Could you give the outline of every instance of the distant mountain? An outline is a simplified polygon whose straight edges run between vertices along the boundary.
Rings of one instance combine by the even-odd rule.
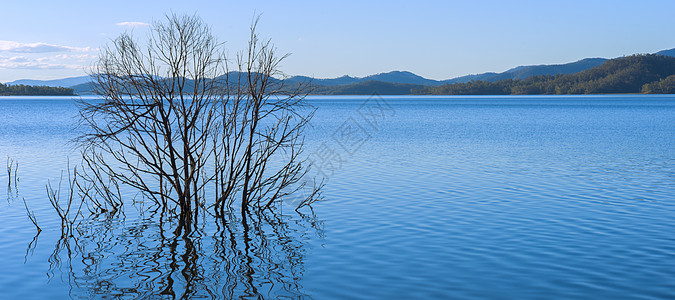
[[[567,74],[576,73],[599,66],[609,60],[604,58],[587,58],[574,62],[565,64],[551,65],[524,66],[511,69],[505,72],[513,75],[511,79],[524,79],[532,76],[541,75],[548,75]]]
[[[603,65],[609,59],[601,58],[587,58],[578,61],[564,64],[519,66],[500,73],[491,72],[464,76],[441,81],[428,79],[407,71],[394,71],[361,77],[344,76],[336,78],[314,78],[307,76],[294,76],[283,79],[287,88],[292,89],[302,83],[311,82],[312,94],[333,94],[362,93],[369,94],[376,89],[380,94],[400,94],[411,89],[420,90],[420,87],[435,87],[458,83],[469,83],[474,81],[489,82],[496,82],[506,80],[525,80],[533,76],[550,76],[576,74]],[[28,85],[58,87],[58,86],[72,88],[77,94],[84,95],[93,93],[89,75],[55,80],[31,80],[25,79],[6,83],[10,85],[17,85],[21,84]],[[670,49],[657,52],[656,55],[675,57],[675,49]],[[228,72],[230,83],[235,83],[240,72]],[[664,81],[658,86],[667,86],[670,81]],[[219,77],[215,80],[225,80],[225,75]]]
[[[87,82],[79,84],[75,85],[69,87],[73,89],[74,93],[78,95],[91,95],[95,94],[94,91],[93,86],[91,82]]]
[[[227,80],[232,84],[236,84],[240,80],[245,80],[246,73],[233,71],[223,75],[219,76],[214,79],[213,80],[223,85]],[[92,82],[88,81],[89,82],[82,83],[75,85],[71,86],[75,93],[79,95],[89,95],[94,94],[94,86]],[[194,89],[196,82],[191,79],[186,79],[184,83],[183,89],[188,91]],[[167,85],[169,83],[170,79],[157,76],[154,78],[159,82],[165,81]],[[272,78],[272,82],[278,83],[280,79]],[[133,88],[130,90],[134,90]]]
[[[311,81],[312,84],[318,86],[328,86],[347,85],[370,81],[376,81],[392,83],[408,84],[429,85],[436,86],[444,83],[441,81],[427,79],[413,73],[406,71],[393,71],[385,73],[381,73],[364,77],[358,77],[344,76],[336,78],[330,78],[326,79],[314,78],[306,76],[295,76],[285,79],[288,82],[304,82]]]
[[[465,95],[523,94],[600,94],[623,93],[663,93],[675,90],[675,57],[653,54],[646,55],[633,55],[609,60],[599,66],[572,74],[544,75],[533,76],[522,80],[518,79],[505,79],[492,82],[488,81],[473,81],[466,83],[457,83],[434,87],[428,87],[414,92],[422,94]]]
[[[390,95],[405,95],[412,94],[414,90],[422,89],[428,86],[423,85],[404,83],[397,83],[369,80],[351,84],[332,86],[315,86],[311,94],[320,95],[370,95],[376,93]]]
[[[656,53],[656,54],[661,55],[670,56],[675,57],[675,48],[672,49],[664,50],[663,50]]]
[[[310,82],[314,85],[327,86],[331,86],[353,84],[362,81],[362,78],[352,77],[346,75],[341,77],[335,78],[322,79],[314,78],[306,76],[293,76],[285,80],[288,82],[295,83],[306,82]]]
[[[474,81],[492,81],[501,80],[496,78],[500,76],[501,73],[487,72],[488,73],[474,74],[457,77],[452,79],[445,80],[444,82],[445,84],[464,83]]]
[[[362,78],[362,81],[378,81],[394,83],[407,84],[428,85],[435,86],[443,84],[443,82],[435,80],[427,79],[413,73],[405,71],[392,71],[392,72],[376,74],[377,75],[372,75]]]
[[[459,77],[444,81],[446,83],[464,83],[476,80],[492,82],[508,79],[524,79],[532,76],[541,75],[546,75],[569,74],[580,72],[601,65],[609,59],[599,58],[587,58],[572,63],[552,65],[543,65],[521,66],[513,68],[501,73],[492,73],[494,72]]]
[[[80,84],[86,83],[92,80],[90,76],[80,76],[78,77],[74,77],[52,80],[39,80],[23,79],[5,83],[9,85],[22,85],[20,84],[27,85],[38,86],[61,87],[71,87]]]
[[[553,65],[520,66],[506,71],[502,73],[486,73],[474,75],[469,75],[442,81],[428,79],[407,71],[394,71],[386,73],[382,73],[359,78],[345,76],[333,79],[314,79],[304,76],[296,76],[286,79],[295,82],[311,80],[314,87],[313,93],[318,94],[335,94],[360,93],[371,94],[364,91],[369,91],[379,87],[379,93],[384,94],[400,94],[407,89],[416,89],[416,86],[439,86],[450,83],[463,83],[473,81],[485,81],[492,82],[507,79],[524,79],[532,76],[543,75],[572,74],[598,66],[608,60],[603,58],[589,58],[567,64]]]

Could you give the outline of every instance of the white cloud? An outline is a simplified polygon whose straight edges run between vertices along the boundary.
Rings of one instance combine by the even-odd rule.
[[[96,58],[99,56],[88,54],[60,54],[53,57],[60,60],[75,60],[81,62],[88,61]]]
[[[29,61],[28,58],[27,58],[23,56],[16,56],[12,57],[6,58],[7,61],[12,62],[18,63],[27,62]]]
[[[130,27],[143,27],[150,26],[150,24],[142,22],[136,22],[133,21],[129,22],[124,22],[116,23],[117,26]]]
[[[0,58],[0,69],[31,69],[35,70],[40,69],[80,69],[83,67],[79,65],[65,64],[54,64],[46,63],[35,61],[14,61],[10,59],[6,59]]]
[[[96,59],[94,52],[99,50],[97,48],[85,47],[75,47],[49,44],[40,42],[34,43],[24,43],[12,41],[4,41],[0,40],[0,54],[7,54],[5,55],[0,55],[0,70],[82,70],[93,61]]]
[[[36,57],[34,58],[22,56],[13,56],[9,57],[5,56],[0,56],[0,69],[17,69],[34,70],[57,69],[68,69],[79,70],[83,69],[86,62],[84,59],[69,59],[59,58],[55,56],[51,57]]]
[[[87,47],[75,47],[56,45],[49,44],[40,42],[34,43],[23,43],[11,41],[0,41],[0,51],[6,52],[19,53],[37,53],[60,52],[88,52],[95,51],[95,48]]]

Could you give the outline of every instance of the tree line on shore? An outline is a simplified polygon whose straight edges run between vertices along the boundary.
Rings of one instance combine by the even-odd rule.
[[[20,85],[7,85],[0,83],[0,96],[48,96],[70,96],[74,95],[74,91],[72,88],[56,87],[42,86]]]

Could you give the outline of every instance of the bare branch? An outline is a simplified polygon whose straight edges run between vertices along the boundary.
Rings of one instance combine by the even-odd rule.
[[[165,22],[156,22],[145,46],[124,33],[102,51],[99,62],[93,70],[96,92],[104,98],[99,102],[81,102],[81,124],[88,132],[78,139],[83,155],[83,169],[79,174],[83,184],[79,185],[80,194],[87,198],[98,212],[120,209],[124,204],[118,189],[120,185],[131,187],[152,200],[165,211],[179,211],[183,219],[185,213],[197,213],[199,207],[211,207],[217,215],[222,215],[240,198],[242,213],[251,207],[270,208],[272,203],[301,188],[300,179],[308,173],[302,157],[303,131],[314,112],[303,102],[305,95],[302,85],[288,89],[278,77],[284,76],[277,68],[286,55],[279,56],[270,41],[261,41],[255,33],[259,17],[252,23],[248,49],[235,57],[236,70],[231,72],[222,44],[211,34],[211,30],[196,16],[167,15]]]

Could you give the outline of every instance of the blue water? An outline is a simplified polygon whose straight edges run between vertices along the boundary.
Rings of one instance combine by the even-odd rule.
[[[215,226],[203,225],[206,233],[189,241],[174,239],[176,247],[171,248],[160,233],[164,226],[141,203],[127,209],[126,217],[88,217],[81,220],[78,239],[60,240],[59,222],[46,198],[45,183],[55,182],[77,153],[68,141],[78,134],[73,125],[78,111],[70,98],[0,97],[0,159],[12,158],[19,162],[17,185],[7,186],[7,172],[0,172],[0,195],[7,195],[7,201],[0,202],[0,280],[1,298],[43,299],[120,297],[127,298],[172,298],[165,288],[172,285],[174,296],[217,298],[243,297],[341,299],[441,299],[675,299],[675,110],[675,96],[622,95],[618,96],[452,97],[401,96],[372,97],[338,96],[309,98],[318,109],[306,137],[307,154],[314,162],[313,172],[326,178],[325,199],[300,215],[289,209],[275,222],[244,228],[235,219],[227,237],[217,236]],[[23,198],[34,211],[43,230],[34,244],[35,229],[26,216]]]

